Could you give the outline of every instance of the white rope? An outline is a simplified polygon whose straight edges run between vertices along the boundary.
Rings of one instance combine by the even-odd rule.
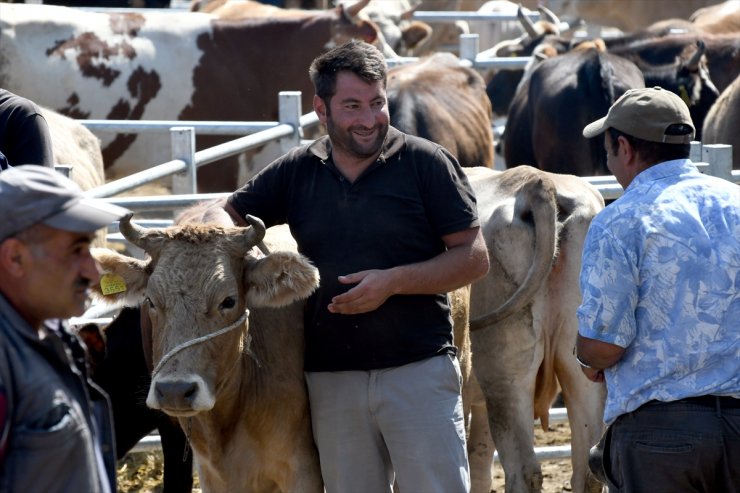
[[[246,320],[249,314],[248,308],[239,319],[230,325],[217,331],[180,344],[169,351],[160,361],[152,372],[152,378],[160,371],[163,365],[177,353],[184,349],[192,346],[212,339],[218,336],[228,332],[242,325]]]

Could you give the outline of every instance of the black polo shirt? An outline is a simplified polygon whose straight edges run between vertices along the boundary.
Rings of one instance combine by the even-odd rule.
[[[321,277],[320,288],[308,299],[305,315],[306,352],[305,367],[307,371],[366,370],[398,366],[446,352],[454,353],[451,318],[446,294],[432,295],[394,295],[375,311],[354,315],[331,314],[327,309],[332,297],[352,288],[337,281],[338,276],[370,269],[384,269],[431,259],[446,249],[441,236],[478,226],[475,197],[464,173],[454,157],[442,147],[424,139],[404,134],[391,127],[378,160],[351,184],[345,179],[331,161],[331,144],[326,136],[309,145],[296,148],[271,164],[230,197],[229,202],[240,215],[251,214],[261,218],[267,226],[288,223],[300,251],[318,267]]]

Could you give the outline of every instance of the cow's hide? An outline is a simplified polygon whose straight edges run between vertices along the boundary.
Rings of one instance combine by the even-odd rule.
[[[417,62],[392,68],[388,74],[387,92],[391,123],[401,131],[426,138],[440,144],[452,153],[464,167],[477,166],[493,167],[492,113],[483,78],[473,69],[461,66],[459,58],[451,54],[439,53],[421,59]]]
[[[581,301],[578,282],[583,241],[591,220],[604,206],[599,192],[576,176],[547,173],[525,165],[501,173],[483,168],[467,168],[466,172],[478,199],[478,211],[491,262],[489,274],[471,286],[471,338],[474,372],[485,396],[491,430],[505,474],[507,493],[540,492],[543,477],[533,447],[534,441],[532,419],[539,418],[544,428],[548,427],[548,412],[560,385],[565,400],[572,432],[573,492],[601,491],[600,485],[589,473],[587,462],[589,448],[599,439],[602,422],[605,392],[604,386],[587,381],[572,353],[577,333],[576,309]]]
[[[511,106],[503,139],[504,155],[507,167],[530,165],[550,172],[575,174],[581,176],[589,176],[610,174],[606,166],[606,155],[602,138],[584,139],[581,132],[584,126],[606,114],[612,103],[628,89],[645,86],[642,73],[634,63],[616,55],[602,52],[595,48],[590,48],[583,51],[575,51],[544,60],[532,70],[531,76],[523,80],[517,91]]]
[[[104,167],[100,143],[99,139],[89,130],[77,121],[60,114],[48,108],[41,107],[41,113],[48,125],[51,139],[54,164],[70,166],[70,178],[84,190],[89,190],[100,186],[105,183]],[[106,245],[106,229],[99,229],[96,233],[92,246],[97,247],[102,247]]]

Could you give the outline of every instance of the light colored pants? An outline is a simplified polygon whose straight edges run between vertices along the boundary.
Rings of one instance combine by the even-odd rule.
[[[319,451],[322,474],[327,493],[375,493],[390,492],[395,478],[402,493],[467,493],[470,489],[470,482],[461,394],[461,375],[458,361],[454,356],[442,355],[398,367],[370,371],[306,372],[314,437]]]

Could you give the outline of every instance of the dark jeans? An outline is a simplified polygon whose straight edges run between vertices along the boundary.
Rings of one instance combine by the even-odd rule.
[[[720,493],[740,493],[740,400],[727,397],[703,396],[667,403],[651,401],[633,412],[621,416],[613,423],[609,442],[607,471],[610,493],[680,493],[685,492]]]

